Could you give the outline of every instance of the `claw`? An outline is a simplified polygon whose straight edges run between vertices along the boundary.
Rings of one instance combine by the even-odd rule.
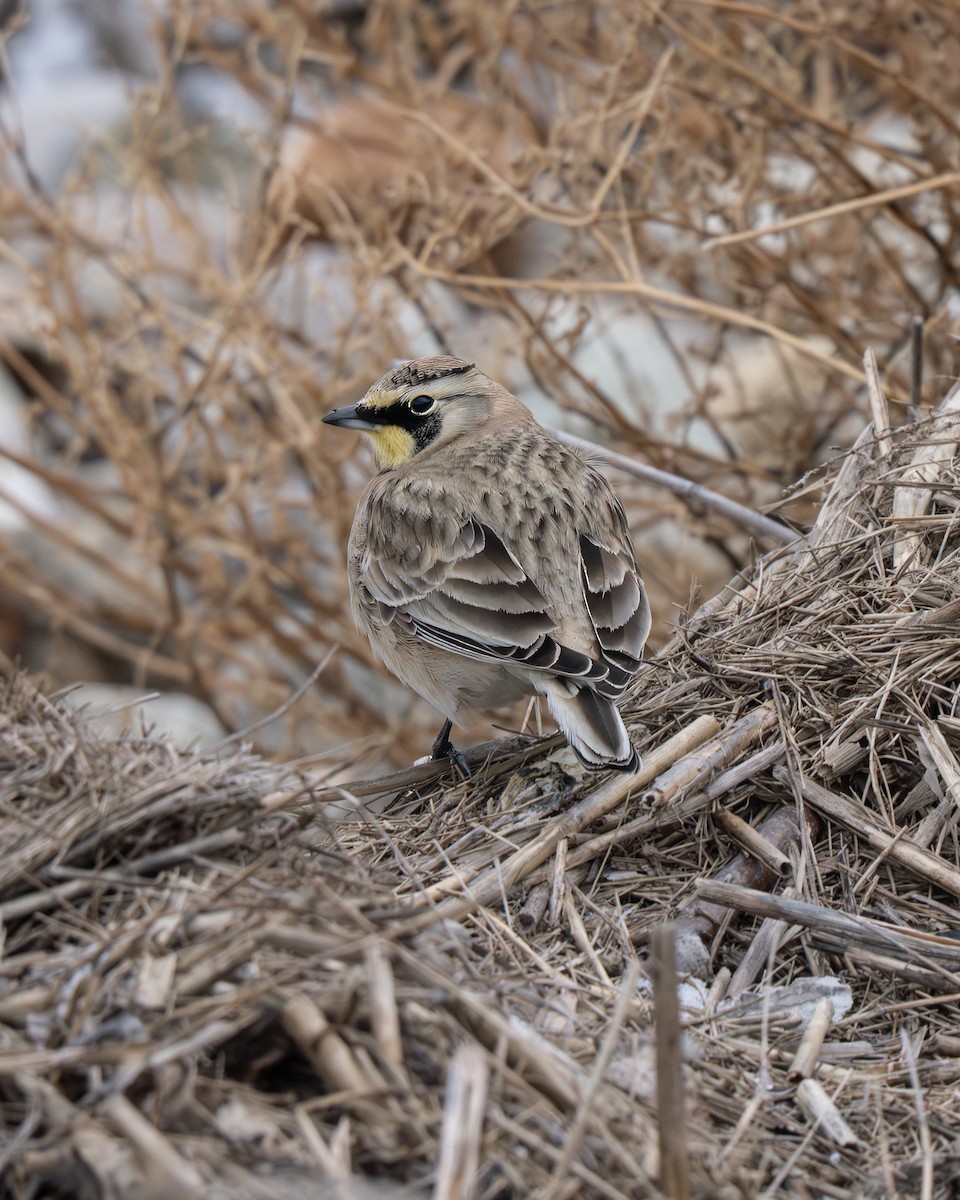
[[[463,779],[471,778],[472,774],[464,756],[451,742],[449,737],[452,727],[452,722],[447,718],[432,746],[431,759],[436,760],[446,759],[457,774]]]

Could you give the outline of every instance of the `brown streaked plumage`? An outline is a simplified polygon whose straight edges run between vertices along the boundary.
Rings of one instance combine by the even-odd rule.
[[[580,454],[555,440],[520,401],[469,363],[447,356],[404,363],[384,376],[357,405],[331,412],[323,421],[367,432],[382,470],[365,488],[353,525],[347,559],[356,622],[390,670],[441,711],[448,718],[433,753],[449,753],[448,729],[463,707],[488,710],[525,695],[541,694],[576,755],[589,767],[635,770],[639,763],[616,705],[639,665],[651,618],[623,510],[604,478]]]

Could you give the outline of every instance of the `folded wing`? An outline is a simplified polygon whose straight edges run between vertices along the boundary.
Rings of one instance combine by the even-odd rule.
[[[560,621],[522,565],[496,532],[480,519],[438,514],[435,509],[419,521],[392,521],[382,511],[373,526],[386,534],[369,546],[360,565],[360,583],[384,624],[401,615],[423,643],[476,660],[501,663],[533,672],[563,677],[610,700],[618,697],[637,668],[649,625],[649,611],[626,538],[626,551],[587,536],[580,538],[580,567],[587,610],[597,635],[598,651],[596,657],[564,645],[557,636]]]
[[[639,577],[629,540],[625,538],[609,539],[606,544],[599,533],[580,537],[581,566],[586,604],[603,658],[609,666],[608,689],[602,693],[614,698],[622,692],[630,678],[639,669],[643,648],[650,630],[651,614],[643,585]]]

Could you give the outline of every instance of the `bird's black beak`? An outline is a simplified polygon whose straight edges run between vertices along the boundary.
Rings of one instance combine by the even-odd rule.
[[[369,431],[376,428],[376,424],[363,418],[359,405],[353,405],[340,408],[332,411],[322,418],[323,423],[343,428]]]

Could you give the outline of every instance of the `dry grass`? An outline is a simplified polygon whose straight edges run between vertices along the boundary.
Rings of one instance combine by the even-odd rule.
[[[5,254],[0,279],[0,355],[29,399],[34,447],[11,454],[52,488],[57,509],[6,541],[0,561],[4,648],[62,684],[84,676],[187,689],[208,702],[229,729],[240,729],[279,706],[332,646],[339,647],[318,686],[256,738],[276,758],[323,752],[403,761],[399,729],[426,740],[434,716],[382,679],[345,613],[341,559],[356,492],[367,469],[349,439],[327,437],[316,414],[355,397],[395,357],[445,347],[471,356],[530,398],[549,395],[551,420],[759,506],[779,500],[779,489],[853,437],[864,421],[861,355],[876,349],[898,424],[909,389],[910,318],[925,317],[928,391],[954,370],[957,272],[960,83],[946,67],[960,50],[952,3],[795,4],[781,9],[703,0],[664,5],[608,0],[573,7],[398,3],[335,7],[321,17],[303,5],[176,3],[143,32],[155,75],[130,77],[134,94],[122,121],[99,132],[54,186],[26,171],[19,120],[5,116]],[[709,595],[756,552],[738,526],[627,478],[617,478],[641,547],[663,642],[695,579]],[[198,104],[200,78],[243,98],[246,126]],[[809,220],[765,237],[761,230],[799,215]],[[790,510],[801,522],[811,514],[801,495]]]
[[[208,1197],[407,1195],[454,1197],[634,1197],[661,1194],[707,1196],[953,1196],[958,1168],[956,1001],[959,991],[957,825],[960,538],[957,393],[931,421],[883,440],[872,427],[839,467],[811,536],[768,557],[687,622],[676,642],[652,661],[632,701],[632,724],[646,751],[643,775],[596,783],[545,744],[502,742],[474,752],[475,779],[454,786],[436,765],[354,787],[356,819],[330,825],[323,815],[351,794],[243,754],[185,755],[151,742],[97,740],[19,677],[5,684],[1,733],[4,955],[0,968],[1,1070],[7,1195]],[[670,955],[703,981],[681,993],[681,1039],[671,1033]],[[659,963],[656,998],[641,981]],[[379,816],[361,797],[382,797]]]

